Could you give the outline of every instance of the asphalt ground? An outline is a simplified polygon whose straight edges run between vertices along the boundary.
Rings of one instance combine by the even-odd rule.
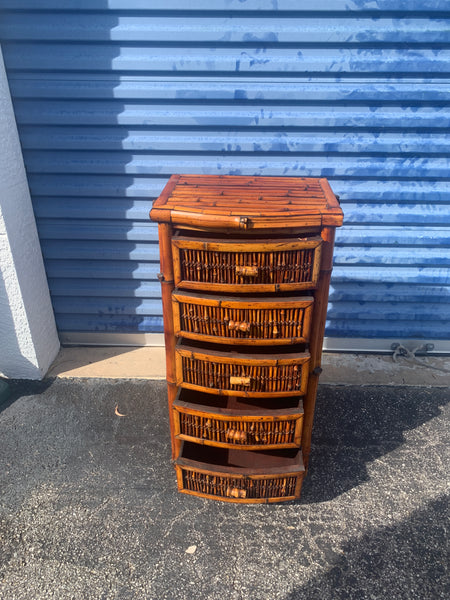
[[[447,388],[358,386],[319,386],[310,469],[299,501],[272,505],[242,505],[206,500],[178,493],[170,456],[165,384],[159,381],[87,379],[9,382],[10,394],[0,407],[0,598],[6,600],[169,599],[224,600],[449,599],[447,474],[449,453],[448,402],[450,395]]]

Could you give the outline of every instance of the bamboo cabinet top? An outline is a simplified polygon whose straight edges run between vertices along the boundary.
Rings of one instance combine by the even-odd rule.
[[[263,177],[200,175],[173,175],[154,204],[149,216],[155,221],[182,226],[208,229],[249,230],[307,228],[336,227],[342,225],[343,214],[338,202],[325,178]]]

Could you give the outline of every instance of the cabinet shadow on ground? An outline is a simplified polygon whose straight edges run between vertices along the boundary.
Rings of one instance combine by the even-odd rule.
[[[441,414],[441,409],[449,400],[448,391],[444,388],[434,388],[418,387],[411,394],[411,388],[392,386],[387,387],[365,386],[338,386],[320,385],[318,393],[312,441],[312,448],[308,474],[304,481],[300,503],[307,504],[328,501],[369,480],[367,465],[376,459],[400,447],[405,441],[405,433],[418,427]]]
[[[446,530],[446,515],[448,515],[448,498],[439,497],[414,512],[407,518],[393,525],[377,528],[356,538],[351,538],[341,545],[342,553],[325,572],[313,578],[290,593],[284,600],[309,600],[381,598],[418,598],[441,599],[448,598],[449,589],[447,576],[448,552],[448,544]]]

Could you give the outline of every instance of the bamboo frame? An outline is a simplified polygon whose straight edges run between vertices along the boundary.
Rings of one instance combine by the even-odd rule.
[[[330,280],[332,269],[333,253],[335,234],[335,228],[328,227],[323,229],[322,234],[323,242],[323,255],[318,287],[316,291],[313,318],[313,322],[309,347],[311,356],[309,367],[310,370],[306,395],[304,399],[305,415],[303,426],[302,440],[303,459],[306,471],[308,467],[310,451],[314,413],[318,385],[321,368],[322,346],[325,327]]]
[[[163,302],[169,413],[178,489],[183,493],[239,503],[265,503],[299,498],[309,459],[332,261],[335,227],[342,225],[342,211],[326,179],[305,178],[174,175],[151,210],[151,218],[159,223],[162,296]],[[202,462],[184,455],[185,443],[197,448],[209,447],[208,452],[236,452],[250,462],[246,468],[238,468],[232,460],[222,464]],[[276,452],[291,452],[299,448],[297,465]],[[192,402],[180,401],[179,390],[185,390]],[[241,410],[232,398],[252,403]],[[269,451],[262,462],[257,460],[262,449]],[[303,411],[294,401],[303,394]],[[273,451],[277,461],[264,464]],[[258,346],[253,353],[244,347]],[[276,402],[285,402],[284,407],[276,408]],[[227,292],[231,296],[218,296],[217,292]],[[290,291],[289,298],[277,294]],[[294,352],[286,352],[284,346],[290,346]],[[267,398],[269,409],[261,407]],[[192,396],[200,394],[202,402]]]

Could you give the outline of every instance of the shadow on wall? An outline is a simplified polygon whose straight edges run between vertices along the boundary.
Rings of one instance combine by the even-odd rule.
[[[146,100],[151,105],[157,96],[150,77],[138,83],[132,77],[137,65],[122,56],[129,44],[113,36],[120,22],[120,13],[111,10],[107,0],[95,0],[89,8],[52,14],[45,10],[19,13],[4,11],[10,28],[2,30],[5,58],[39,233],[55,315],[59,332],[136,333],[162,330],[160,287],[156,277],[159,270],[159,260],[156,225],[150,224],[148,214],[152,203],[167,179],[152,171],[149,156],[159,154],[150,141],[158,122],[145,120]]]
[[[405,433],[415,429],[439,415],[442,407],[450,401],[446,388],[415,388],[415,393],[408,392],[408,388],[396,387],[383,388],[382,395],[369,386],[349,386],[341,387],[321,385],[318,392],[312,441],[310,468],[302,489],[301,505],[328,501],[369,480],[368,465],[373,461],[399,448],[405,442]]]
[[[334,566],[326,572],[313,578],[305,585],[293,591],[285,600],[333,600],[355,598],[399,599],[420,598],[436,599],[448,597],[448,581],[446,576],[448,560],[448,544],[445,519],[448,514],[448,498],[442,497],[431,502],[425,507],[412,513],[410,517],[397,524],[375,530],[356,539],[351,539],[341,546],[342,555],[335,554],[336,558]],[[326,555],[327,540],[322,540],[324,545],[323,551]],[[332,541],[328,540],[331,552]]]

